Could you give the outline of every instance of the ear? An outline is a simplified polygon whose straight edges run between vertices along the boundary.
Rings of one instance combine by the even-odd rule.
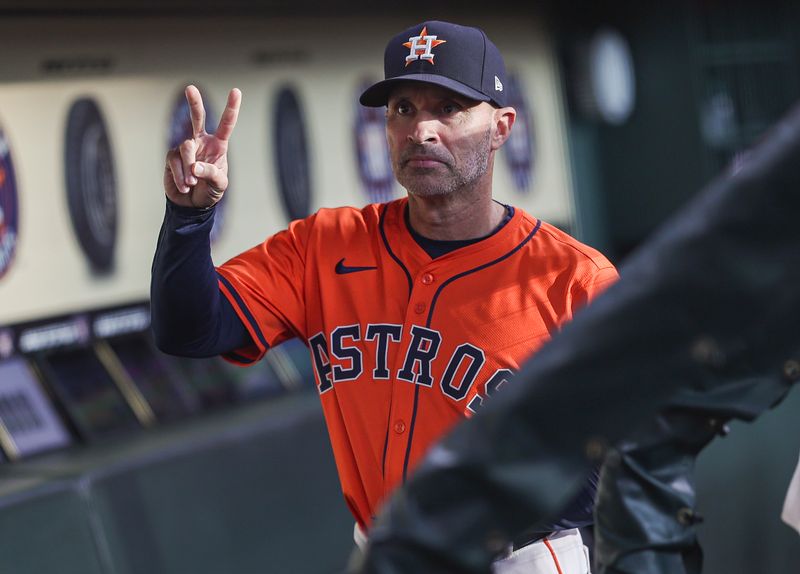
[[[516,110],[512,107],[499,108],[494,110],[493,120],[495,127],[492,137],[492,149],[497,150],[503,145],[508,138],[516,117]]]

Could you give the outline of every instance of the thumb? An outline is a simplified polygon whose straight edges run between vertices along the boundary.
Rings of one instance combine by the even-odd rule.
[[[221,195],[228,187],[228,181],[227,174],[215,165],[210,163],[202,162],[195,162],[192,166],[192,173],[202,182],[206,183],[212,193]]]

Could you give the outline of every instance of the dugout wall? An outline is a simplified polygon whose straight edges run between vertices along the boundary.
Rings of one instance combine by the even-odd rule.
[[[157,353],[146,335],[150,266],[164,209],[162,180],[165,151],[187,136],[182,92],[186,83],[196,83],[204,97],[212,130],[231,86],[243,90],[242,112],[230,148],[230,184],[214,234],[213,257],[219,263],[300,217],[323,206],[357,205],[399,197],[386,157],[382,118],[355,103],[364,83],[381,77],[385,39],[417,18],[407,15],[378,18],[329,15],[325,17],[168,17],[42,16],[17,14],[0,22],[0,208],[0,364],[9,384],[0,383],[0,410],[0,571],[29,572],[329,572],[341,569],[352,547],[352,521],[342,499],[316,395],[301,379],[308,362],[294,350],[274,349],[260,379],[235,374],[207,361],[190,370]],[[515,137],[496,160],[496,196],[568,230],[575,225],[558,67],[547,30],[538,17],[472,18],[459,12],[449,18],[482,26],[506,55],[519,116]],[[53,424],[46,446],[34,452],[21,447],[20,437],[31,430],[18,398],[30,399],[40,387],[64,425]],[[170,402],[150,389],[182,394],[194,399]],[[76,400],[69,390],[84,389],[91,400]]]

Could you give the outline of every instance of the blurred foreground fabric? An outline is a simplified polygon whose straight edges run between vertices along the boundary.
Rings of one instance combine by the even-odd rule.
[[[658,549],[626,572],[676,572],[669,568],[678,563],[688,572],[699,571],[700,558],[691,528],[695,520],[692,488],[669,493],[663,503],[639,488],[640,477],[627,475],[622,460],[631,462],[640,445],[648,456],[663,446],[667,453],[662,463],[678,478],[688,474],[694,456],[730,417],[751,419],[783,397],[800,376],[798,362],[800,307],[800,266],[796,265],[800,247],[800,109],[796,109],[766,135],[761,145],[741,160],[735,173],[726,173],[707,187],[692,203],[664,225],[621,269],[621,280],[569,324],[517,375],[516,382],[494,398],[477,416],[456,428],[440,445],[434,447],[415,475],[391,501],[371,532],[368,553],[352,569],[362,572],[488,572],[492,558],[504,549],[515,534],[556,514],[593,465],[604,459],[609,445],[632,436],[604,469],[607,490],[601,496],[601,539],[598,543],[599,569],[613,572],[611,561],[649,551],[650,537],[670,538],[670,526],[677,522],[677,545],[663,546],[669,555],[664,561]],[[652,415],[672,402],[678,413],[690,413],[679,425],[680,416],[659,428]],[[642,496],[636,515],[640,530],[626,531],[620,526],[634,496]]]

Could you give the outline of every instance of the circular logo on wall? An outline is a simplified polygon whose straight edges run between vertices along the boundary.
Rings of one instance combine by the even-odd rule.
[[[15,174],[7,140],[4,133],[0,129],[0,278],[2,278],[9,269],[13,259],[16,247],[19,227],[18,216],[18,199]]]
[[[169,149],[176,147],[193,136],[193,129],[188,102],[182,89],[175,99],[170,119],[168,145]],[[226,200],[230,186],[222,198],[217,204],[215,209],[214,222],[211,232],[210,237],[212,243],[216,241],[220,235],[224,224]],[[217,122],[212,108],[203,90],[200,90],[206,112],[205,123],[206,132],[213,133]],[[229,171],[230,176],[230,158],[228,159]]]
[[[280,192],[285,211],[291,220],[303,218],[310,214],[312,193],[311,188],[310,165],[304,119],[298,98],[293,88],[285,86],[277,93],[273,112],[274,128],[273,135],[274,159],[278,175]]]
[[[532,118],[520,80],[516,74],[509,73],[507,78],[508,92],[508,105],[515,108],[517,113],[515,122],[504,148],[504,154],[516,189],[520,192],[527,192],[530,188],[532,182],[535,151],[535,144]]]
[[[14,333],[9,327],[4,329],[0,329],[0,360],[10,358],[14,352]]]
[[[375,108],[362,106],[356,97],[354,137],[356,155],[362,188],[369,198],[370,202],[379,203],[390,201],[397,195],[397,189],[391,163],[385,128],[385,114],[383,108]],[[358,95],[374,83],[368,80],[360,82]]]
[[[65,151],[66,190],[72,224],[80,245],[93,269],[104,274],[112,269],[117,231],[117,190],[112,151],[103,116],[96,102],[88,97],[74,101],[69,111],[66,133]]]

